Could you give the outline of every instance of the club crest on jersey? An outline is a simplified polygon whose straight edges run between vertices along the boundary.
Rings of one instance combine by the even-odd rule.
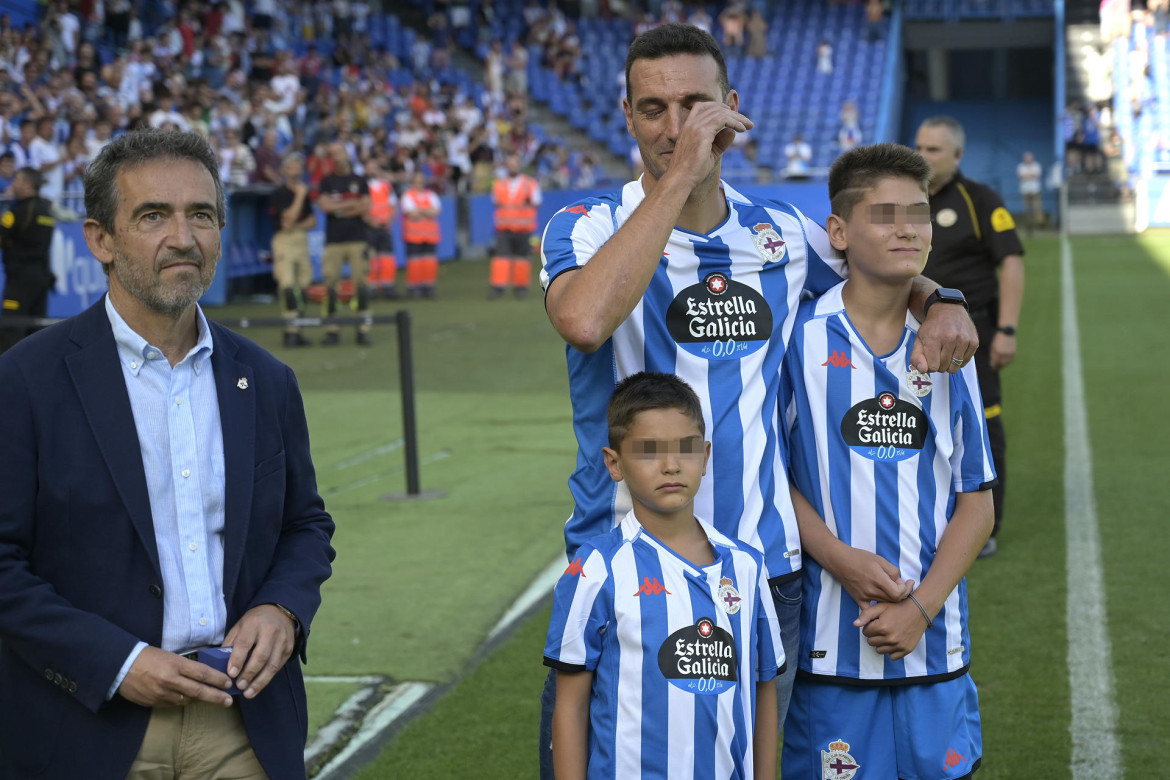
[[[776,262],[784,258],[786,252],[785,243],[770,223],[762,223],[752,226],[751,230],[753,240],[759,253],[764,260],[765,264]]]
[[[667,309],[665,318],[668,331],[677,344],[691,354],[711,360],[739,359],[755,352],[765,345],[772,332],[773,318],[770,306],[759,292],[721,272],[709,273],[701,282],[689,286],[678,293]]]
[[[828,745],[829,751],[821,751],[822,763],[822,780],[851,780],[861,767],[856,760],[849,753],[849,744],[841,740],[837,740]]]
[[[720,580],[717,598],[718,603],[727,614],[735,614],[740,611],[742,604],[742,599],[735,587],[731,579],[725,577]]]
[[[922,397],[930,393],[932,388],[932,381],[927,374],[921,373],[915,367],[911,366],[907,369],[906,376],[906,383],[908,388],[915,396]]]
[[[658,663],[661,672],[671,684],[682,690],[699,695],[719,695],[737,683],[737,654],[733,636],[710,618],[702,617],[694,624],[675,631],[663,642],[658,654]]]
[[[857,454],[875,461],[901,461],[916,455],[924,446],[929,430],[929,423],[926,415],[918,406],[898,398],[891,392],[882,392],[875,398],[867,399],[855,405],[845,414],[840,427],[842,436],[847,446]]]

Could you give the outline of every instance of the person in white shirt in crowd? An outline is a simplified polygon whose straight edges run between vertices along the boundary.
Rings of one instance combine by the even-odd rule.
[[[784,176],[788,179],[807,179],[809,175],[809,168],[812,158],[812,148],[803,138],[802,134],[796,133],[791,141],[785,147],[786,166],[784,170]]]
[[[255,167],[255,161],[252,151],[240,138],[239,130],[229,129],[224,132],[224,142],[218,152],[220,163],[220,174],[225,183],[231,186],[240,187],[246,186]]]
[[[828,40],[822,38],[816,49],[817,61],[817,72],[826,75],[832,74],[834,68],[833,63],[833,47]]]
[[[1024,203],[1025,223],[1028,236],[1032,235],[1036,226],[1044,224],[1045,216],[1042,198],[1042,179],[1043,173],[1042,166],[1035,160],[1032,151],[1025,151],[1022,160],[1017,167],[1020,192]]]
[[[39,171],[43,178],[40,195],[54,204],[59,204],[64,188],[64,171],[62,167],[63,159],[62,149],[54,137],[54,120],[50,117],[42,117],[36,124],[36,135],[30,144],[29,165]]]

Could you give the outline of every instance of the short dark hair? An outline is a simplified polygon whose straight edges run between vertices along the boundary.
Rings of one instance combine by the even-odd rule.
[[[865,197],[865,193],[883,179],[892,178],[912,179],[926,194],[930,178],[930,166],[923,157],[913,150],[903,145],[891,143],[882,143],[856,147],[841,155],[833,162],[829,172],[828,185],[832,213],[845,219],[850,217],[853,207]]]
[[[115,229],[115,217],[121,197],[117,187],[117,175],[124,170],[131,170],[156,160],[190,160],[203,166],[211,175],[215,185],[217,217],[220,224],[226,222],[226,199],[215,152],[206,140],[196,132],[144,128],[124,134],[110,141],[86,167],[84,178],[86,215],[112,234]]]
[[[13,152],[9,151],[4,151],[6,152],[0,153],[0,161],[7,160],[5,159],[15,160],[15,156]]]
[[[14,175],[14,179],[18,176],[23,178],[32,188],[35,192],[39,192],[43,182],[43,176],[39,170],[31,167],[26,166],[17,170]]]
[[[659,59],[670,56],[684,55],[710,56],[717,63],[719,83],[724,98],[730,91],[726,62],[717,42],[709,33],[693,25],[674,23],[658,26],[636,37],[628,50],[625,67],[627,101],[630,96],[630,74],[633,64],[640,59]]]
[[[700,400],[694,391],[684,380],[673,374],[643,371],[632,375],[619,382],[616,386],[607,407],[607,418],[609,446],[616,450],[624,439],[638,414],[647,411],[666,409],[677,409],[694,421],[700,432],[705,435],[705,424]]]

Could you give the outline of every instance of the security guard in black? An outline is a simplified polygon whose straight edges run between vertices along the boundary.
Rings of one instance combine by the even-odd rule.
[[[944,287],[959,289],[964,295],[981,343],[974,357],[985,413],[990,447],[998,479],[992,491],[996,519],[992,536],[980,557],[994,554],[997,546],[996,538],[1003,516],[1006,479],[1006,440],[1002,417],[1002,395],[999,371],[1014,360],[1016,352],[1016,332],[1024,288],[1023,248],[1012,217],[998,194],[989,187],[965,177],[958,169],[966,139],[962,126],[951,117],[932,117],[921,123],[916,138],[916,149],[931,163],[930,206],[933,229],[932,248],[923,274]]]
[[[36,329],[28,326],[5,327],[4,319],[10,317],[46,317],[48,294],[56,280],[50,269],[50,251],[55,225],[51,203],[38,195],[41,178],[39,172],[31,168],[23,168],[17,172],[13,180],[13,193],[16,199],[11,209],[0,217],[0,248],[2,248],[5,279],[0,320],[0,353]]]
[[[979,325],[978,313],[985,315],[998,304],[999,297],[998,270],[1002,259],[1010,255],[1024,255],[1024,248],[1015,229],[1015,223],[998,194],[985,185],[967,178],[957,170],[952,179],[930,198],[931,219],[933,227],[932,245],[924,275],[943,286],[956,288],[964,292],[974,322]],[[990,346],[980,333],[981,348]]]

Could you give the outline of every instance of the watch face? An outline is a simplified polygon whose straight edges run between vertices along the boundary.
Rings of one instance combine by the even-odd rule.
[[[957,303],[965,302],[965,297],[960,290],[952,288],[939,288],[936,293],[941,301]]]

